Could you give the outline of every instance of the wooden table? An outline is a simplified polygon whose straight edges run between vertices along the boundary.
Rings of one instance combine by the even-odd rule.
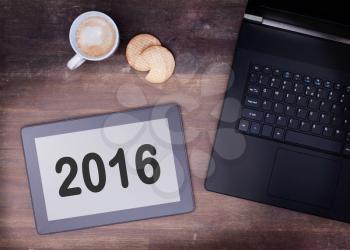
[[[195,248],[218,249],[350,249],[350,225],[343,223],[208,192],[203,187],[210,152],[231,64],[236,40],[246,0],[157,0],[146,1],[130,0],[81,1],[77,0],[63,1],[58,0],[40,1],[0,0],[0,248],[20,248],[41,249],[46,248],[69,249],[112,249],[182,249]],[[188,214],[147,220],[42,236],[36,233],[20,137],[20,127],[31,124],[111,112],[172,101],[181,103],[197,210]],[[68,71],[66,63],[73,54],[68,41],[68,33],[70,25],[76,16],[88,10],[98,10],[106,13],[116,20],[121,32],[121,47],[113,57],[101,62],[85,64],[74,72]],[[136,72],[129,67],[125,59],[125,47],[130,37],[143,32],[155,34],[176,56],[177,66],[175,75],[164,85],[151,85],[144,81],[145,74]]]

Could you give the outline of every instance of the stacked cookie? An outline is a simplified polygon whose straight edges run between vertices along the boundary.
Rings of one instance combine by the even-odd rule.
[[[142,71],[149,71],[146,77],[146,80],[152,83],[162,83],[166,81],[170,78],[174,71],[175,67],[175,60],[171,52],[166,48],[162,46],[159,40],[155,37],[151,35],[147,34],[140,34],[131,39],[127,46],[126,53],[126,57],[128,62],[135,70]]]

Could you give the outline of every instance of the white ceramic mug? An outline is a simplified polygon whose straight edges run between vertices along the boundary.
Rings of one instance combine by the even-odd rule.
[[[83,63],[87,60],[94,61],[100,61],[105,59],[109,57],[115,52],[119,45],[120,40],[119,31],[117,26],[113,20],[107,15],[101,12],[95,11],[90,11],[82,14],[77,17],[72,24],[70,30],[69,34],[69,38],[71,46],[75,52],[77,54],[69,60],[67,64],[67,67],[72,70],[76,69],[77,68]],[[90,57],[81,53],[78,46],[77,45],[77,41],[76,37],[77,29],[79,26],[81,22],[90,17],[97,17],[95,16],[103,18],[111,23],[115,31],[116,37],[114,45],[110,51],[106,54],[100,57]]]

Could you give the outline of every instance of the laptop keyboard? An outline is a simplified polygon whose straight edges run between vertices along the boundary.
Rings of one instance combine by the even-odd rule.
[[[247,86],[241,112],[241,117],[237,129],[243,133],[264,138],[286,143],[343,155],[350,156],[350,82],[346,84],[342,83],[338,83],[307,75],[261,65],[253,64],[250,68],[247,81]]]

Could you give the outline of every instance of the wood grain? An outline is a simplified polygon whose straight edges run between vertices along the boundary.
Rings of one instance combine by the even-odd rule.
[[[39,1],[0,0],[0,248],[13,249],[206,249],[350,249],[350,226],[347,224],[213,193],[205,191],[203,184],[218,118],[233,56],[234,48],[246,2],[245,0],[158,0],[142,1],[138,0],[64,1],[57,0]],[[36,234],[19,130],[25,125],[117,111],[172,101],[181,103],[197,210],[189,214],[147,220],[42,236]],[[101,62],[92,63],[88,62],[72,73],[64,66],[73,54],[68,41],[68,33],[70,25],[76,16],[88,10],[98,10],[109,14],[117,23],[121,32],[121,46],[113,57]],[[164,85],[151,85],[144,80],[145,74],[132,70],[125,60],[125,47],[130,37],[143,32],[154,34],[176,55],[177,66],[175,75]]]

